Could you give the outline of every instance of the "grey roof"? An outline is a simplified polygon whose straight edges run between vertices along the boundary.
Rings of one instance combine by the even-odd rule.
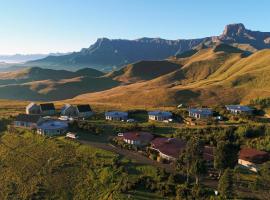
[[[19,114],[20,115],[16,116],[15,121],[25,122],[36,123],[41,119],[41,116],[37,115],[20,114]]]
[[[172,113],[167,111],[162,111],[156,110],[158,111],[150,111],[149,110],[148,115],[158,116],[167,117],[171,117],[172,115]]]
[[[73,105],[67,104],[66,104],[61,108],[61,112],[65,111],[67,109]]]
[[[26,106],[26,109],[29,109],[34,106],[38,106],[36,103],[32,102]]]
[[[38,125],[39,130],[40,129],[47,130],[52,130],[63,129],[68,128],[68,123],[64,121],[56,120],[47,120],[49,121],[44,121],[44,122]]]
[[[105,115],[105,116],[118,117],[127,117],[128,115],[128,113],[127,112],[117,111],[108,111],[110,112],[106,112]]]
[[[212,115],[213,113],[211,109],[207,108],[192,108],[190,109],[189,110],[190,114],[191,113],[203,115]]]
[[[249,112],[253,110],[253,109],[248,106],[236,105],[226,105],[226,109],[229,110],[235,110],[243,112]]]

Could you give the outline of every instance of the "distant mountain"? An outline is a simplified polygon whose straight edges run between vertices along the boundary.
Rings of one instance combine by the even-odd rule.
[[[9,63],[21,63],[34,60],[41,59],[50,56],[59,56],[69,54],[67,53],[52,53],[50,54],[22,54],[6,55],[0,55],[0,62]]]
[[[63,56],[50,56],[43,59],[30,62],[26,63],[29,65],[48,67],[52,66],[61,68],[63,66],[68,67],[72,66],[73,68],[88,67],[98,69],[104,71],[110,71],[123,65],[143,60],[161,60],[180,52],[186,51],[196,46],[201,43],[205,39],[177,40],[166,40],[158,38],[143,38],[135,40],[111,40],[106,38],[102,38],[97,40],[97,42],[88,48],[83,49],[79,52],[76,52],[69,55]]]
[[[202,43],[204,43],[209,46],[209,44],[223,43],[232,45],[243,50],[253,52],[266,48],[270,48],[270,32],[265,32],[253,31],[246,29],[244,25],[240,23],[241,24],[231,24],[226,26],[223,32],[220,36],[216,36],[197,39],[166,40],[158,38],[143,38],[135,40],[128,40],[114,39],[112,40],[105,38],[98,39],[95,43],[88,48],[84,48],[79,52],[75,52],[68,55],[60,56],[49,56],[45,58],[33,61],[27,63],[28,66],[38,66],[42,67],[75,70],[79,68],[89,67],[104,71],[110,71],[126,65],[132,63],[144,60],[146,61],[153,60],[162,60],[174,55],[178,55],[186,51],[191,50]]]

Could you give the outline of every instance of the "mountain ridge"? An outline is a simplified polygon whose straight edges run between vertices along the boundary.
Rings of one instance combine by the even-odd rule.
[[[232,24],[226,25],[221,35],[195,39],[187,39],[169,40],[158,38],[148,38],[146,37],[133,40],[117,39],[100,38],[93,44],[87,48],[83,48],[81,51],[62,56],[50,56],[43,59],[28,62],[27,64],[31,66],[35,65],[38,66],[59,68],[64,67],[77,68],[89,67],[104,71],[111,71],[114,69],[118,69],[123,66],[143,60],[147,61],[152,60],[163,60],[171,56],[174,56],[193,49],[203,43],[208,45],[212,43],[222,43],[229,44],[242,49],[252,51],[252,52],[266,48],[270,48],[270,32],[265,32],[253,31],[246,29],[244,25],[240,23],[236,24]]]

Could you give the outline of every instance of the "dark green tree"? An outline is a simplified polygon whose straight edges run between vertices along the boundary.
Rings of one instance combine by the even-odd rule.
[[[233,171],[230,169],[226,169],[221,177],[219,181],[218,188],[218,190],[222,198],[227,199],[229,199],[233,197],[234,191],[234,186],[233,175]]]
[[[219,169],[219,176],[221,176],[222,172],[227,168],[234,168],[237,163],[238,159],[239,145],[230,142],[226,142],[222,141],[217,144],[217,147],[214,153],[214,166],[218,171]]]
[[[184,151],[180,156],[178,160],[178,169],[181,169],[185,171],[187,179],[187,183],[189,183],[189,178],[191,175],[195,177],[195,180],[196,184],[199,184],[199,180],[201,176],[201,175],[205,174],[207,170],[206,167],[205,162],[203,158],[204,147],[204,143],[199,139],[195,138],[191,138],[188,142]]]

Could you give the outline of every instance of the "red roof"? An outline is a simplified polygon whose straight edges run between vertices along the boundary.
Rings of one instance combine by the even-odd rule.
[[[252,162],[256,164],[260,164],[268,160],[269,158],[269,153],[250,148],[243,148],[242,150],[241,148],[239,155],[239,159],[240,159]]]
[[[151,143],[152,147],[162,153],[169,156],[176,158],[178,158],[181,153],[184,149],[186,145],[186,142],[182,140],[174,138],[155,138]]]
[[[129,140],[135,141],[150,142],[154,137],[151,133],[145,132],[127,132],[123,134],[123,138]]]

